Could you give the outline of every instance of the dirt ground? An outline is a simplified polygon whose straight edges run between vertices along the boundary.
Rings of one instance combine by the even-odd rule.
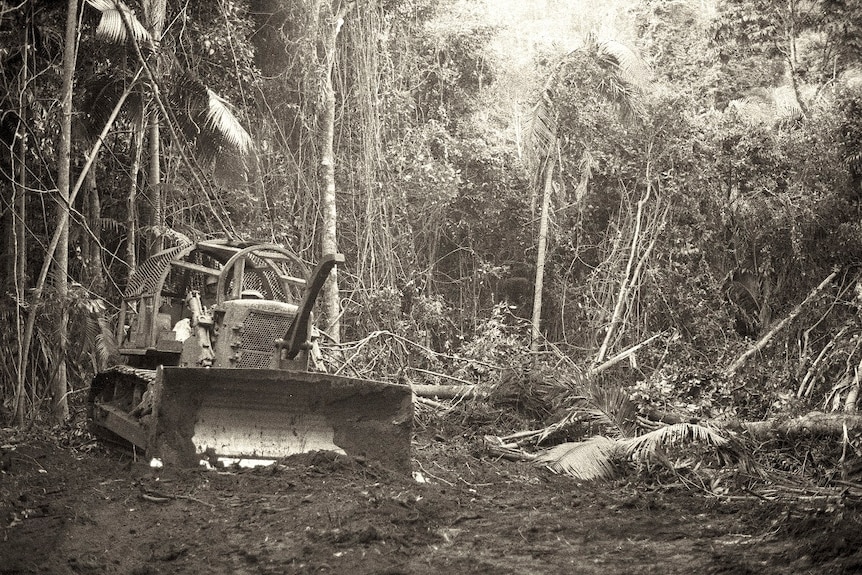
[[[68,574],[257,573],[441,574],[673,573],[862,573],[862,517],[858,503],[810,499],[771,501],[744,495],[717,497],[676,488],[659,488],[629,479],[600,485],[582,483],[527,464],[500,460],[482,452],[481,441],[450,427],[427,425],[417,430],[413,443],[413,478],[360,460],[323,453],[295,456],[268,468],[213,470],[154,469],[128,455],[106,450],[81,433],[27,434],[0,429],[0,573]]]

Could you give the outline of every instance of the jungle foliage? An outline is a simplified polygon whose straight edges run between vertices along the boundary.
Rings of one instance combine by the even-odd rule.
[[[46,418],[57,364],[68,363],[72,402],[79,400],[93,372],[112,360],[112,316],[129,271],[150,252],[179,239],[228,235],[281,242],[310,262],[320,257],[323,202],[321,125],[328,35],[336,31],[332,73],[338,246],[349,262],[339,273],[341,342],[327,348],[330,367],[392,382],[473,384],[497,396],[514,397],[534,426],[567,420],[583,397],[618,397],[582,389],[620,389],[638,412],[675,412],[683,436],[724,444],[694,420],[764,419],[818,410],[855,412],[862,378],[862,223],[862,61],[859,2],[632,0],[617,17],[627,31],[616,36],[571,19],[575,48],[548,44],[528,53],[505,41],[508,31],[484,4],[445,0],[230,0],[165,2],[162,34],[152,19],[159,2],[82,2],[73,95],[72,182],[82,174],[89,153],[94,161],[71,207],[56,194],[65,3],[32,0],[0,4],[0,260],[4,281],[0,313],[0,397],[6,415],[22,404],[30,421]],[[51,276],[42,297],[32,297],[58,210],[70,209],[68,278]],[[544,183],[549,194],[539,342],[529,341]],[[25,316],[35,309],[35,329],[27,366],[21,364]],[[70,316],[66,358],[57,357],[58,317]],[[122,94],[126,99],[106,135],[99,137]],[[528,134],[553,133],[538,150]],[[632,434],[624,445],[633,453],[644,443]],[[595,449],[617,449],[610,438]],[[556,168],[544,181],[550,159]]]

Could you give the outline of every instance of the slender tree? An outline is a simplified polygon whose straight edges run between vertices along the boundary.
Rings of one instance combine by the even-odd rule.
[[[149,115],[148,135],[149,153],[149,166],[146,202],[148,209],[148,225],[156,230],[152,251],[158,251],[163,248],[162,234],[158,232],[164,225],[164,216],[163,195],[161,191],[161,167],[160,118],[158,114],[154,113]],[[157,47],[160,45],[164,27],[166,11],[166,0],[145,0],[144,7],[147,28]],[[161,65],[158,57],[153,63],[154,72],[157,77],[161,76]]]
[[[21,99],[19,103],[19,121],[16,133],[20,133],[17,152],[18,164],[17,180],[13,186],[15,200],[13,210],[13,223],[10,243],[14,248],[14,253],[10,254],[10,270],[8,287],[13,289],[17,301],[23,301],[26,284],[27,266],[26,231],[26,207],[28,130],[27,129],[28,107],[24,97],[26,91],[24,87],[28,79],[29,47],[30,37],[29,12],[28,14],[28,24],[25,28],[24,42],[22,53],[22,67],[18,82]],[[15,404],[15,420],[18,425],[23,425],[25,418],[25,404],[23,400],[25,394],[24,379],[20,377],[16,384],[15,397],[23,399]],[[20,374],[23,370],[22,325],[20,313],[16,313],[16,329],[18,337],[17,361],[16,368]]]
[[[320,161],[321,191],[321,207],[323,215],[321,238],[321,252],[325,254],[337,252],[337,220],[334,141],[335,135],[335,115],[336,101],[333,83],[333,70],[337,53],[336,44],[345,18],[354,7],[354,2],[343,3],[338,1],[331,5],[330,0],[322,0],[317,3],[314,21],[318,23],[318,43],[321,49],[316,52],[322,55],[318,63],[319,84],[318,99],[320,104],[319,127],[321,155]],[[340,341],[340,301],[337,272],[334,267],[323,294],[323,307],[328,334],[336,341]]]
[[[553,91],[560,73],[574,57],[587,57],[598,65],[594,69],[604,77],[594,79],[598,92],[597,96],[617,108],[625,116],[636,115],[639,111],[636,98],[639,86],[649,74],[646,68],[629,48],[613,40],[601,40],[591,32],[583,45],[564,56],[551,73],[543,86],[540,99],[533,109],[532,136],[533,145],[532,154],[538,167],[536,181],[542,184],[542,205],[539,223],[538,252],[535,278],[531,336],[531,346],[534,350],[538,348],[541,331],[541,317],[543,294],[543,284],[551,207],[551,198],[554,187],[554,171],[558,146],[558,127],[559,117],[553,97]]]
[[[77,55],[77,24],[78,4],[77,0],[69,0],[68,5],[64,46],[63,71],[61,94],[61,118],[58,163],[58,194],[56,226],[60,233],[55,262],[55,281],[58,297],[62,305],[61,318],[57,327],[58,353],[58,364],[52,387],[54,420],[58,423],[63,423],[68,419],[69,411],[67,396],[68,385],[67,381],[66,358],[68,346],[68,324],[69,316],[66,301],[68,293],[68,256],[69,234],[68,228],[70,204],[70,172],[73,82]]]

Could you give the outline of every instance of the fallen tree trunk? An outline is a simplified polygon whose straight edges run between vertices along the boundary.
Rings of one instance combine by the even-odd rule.
[[[441,385],[419,384],[411,384],[411,388],[417,397],[442,399],[471,398],[477,397],[481,394],[475,385]]]
[[[847,432],[862,430],[862,415],[851,415],[836,413],[811,412],[803,416],[787,420],[780,420],[776,419],[752,422],[732,421],[719,426],[727,429],[746,433],[756,439],[763,440],[777,437],[785,439],[791,439],[814,436],[842,437],[846,427]]]
[[[747,434],[754,439],[763,440],[773,438],[791,439],[812,436],[829,436],[834,437],[843,435],[845,426],[848,432],[855,431],[862,431],[862,415],[842,413],[834,413],[812,412],[802,416],[790,419],[773,419],[758,421],[731,420],[722,422],[705,421],[694,418],[685,418],[676,413],[653,410],[644,415],[645,423],[663,424],[670,425],[682,423],[703,423],[719,429],[724,429]]]

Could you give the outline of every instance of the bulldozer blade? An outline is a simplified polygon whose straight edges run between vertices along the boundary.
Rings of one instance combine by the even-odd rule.
[[[312,451],[327,450],[376,461],[393,470],[409,472],[411,467],[410,452],[413,408],[411,387],[319,373],[269,369],[237,369],[160,367],[157,372],[153,387],[153,417],[148,440],[149,454],[167,464],[196,467],[204,458],[275,459]]]

